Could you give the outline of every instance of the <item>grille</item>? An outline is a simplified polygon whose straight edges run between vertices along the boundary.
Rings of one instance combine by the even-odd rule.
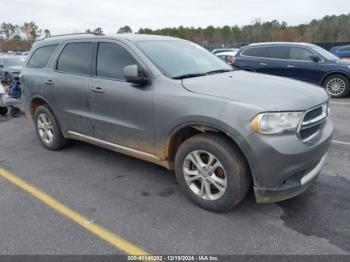
[[[305,143],[310,143],[316,139],[320,133],[324,124],[324,121],[327,119],[328,115],[328,104],[324,104],[317,107],[311,109],[307,111],[306,112],[300,125],[298,133],[301,140]]]

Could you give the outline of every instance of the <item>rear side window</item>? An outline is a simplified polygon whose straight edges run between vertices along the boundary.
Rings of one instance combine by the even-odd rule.
[[[58,59],[57,64],[57,70],[63,72],[82,75],[90,75],[92,55],[93,49],[93,44],[89,42],[78,42],[76,43],[68,43],[64,48]]]
[[[268,47],[266,50],[265,57],[269,58],[280,59],[287,59],[289,54],[289,47],[285,46],[277,46],[273,47]]]
[[[47,46],[41,47],[35,50],[29,61],[27,66],[30,68],[44,68],[47,64],[51,56],[56,49],[58,45],[51,45]]]
[[[265,53],[265,47],[251,47],[253,48],[248,48],[244,50],[242,54],[246,56],[259,57],[263,57]]]
[[[299,47],[290,47],[290,59],[295,60],[311,61],[313,59],[309,56],[312,56],[313,54],[312,52],[307,50],[307,49]]]
[[[339,51],[346,52],[350,51],[350,46],[345,47],[341,48],[340,47]]]
[[[129,53],[129,52],[119,45],[113,43],[101,42],[98,46],[97,63],[96,74],[101,77],[115,79],[120,80],[124,80],[123,68],[129,65],[138,64],[135,60]]]

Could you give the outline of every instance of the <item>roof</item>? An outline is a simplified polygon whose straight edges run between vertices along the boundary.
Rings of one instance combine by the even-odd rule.
[[[277,45],[294,45],[299,46],[303,45],[306,46],[313,45],[309,43],[299,42],[261,42],[259,43],[254,43],[247,45],[250,46],[260,46]]]
[[[90,39],[96,38],[101,39],[105,38],[106,39],[120,39],[127,40],[133,42],[141,41],[154,40],[174,40],[179,38],[175,38],[166,36],[155,35],[141,34],[127,34],[129,33],[124,34],[104,35],[104,34],[82,33],[76,33],[74,34],[70,34],[53,36],[42,39],[37,42],[42,42],[42,41],[46,43],[48,42],[57,43],[68,40]]]

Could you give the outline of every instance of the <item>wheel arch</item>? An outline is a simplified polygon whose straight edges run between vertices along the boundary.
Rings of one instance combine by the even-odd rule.
[[[54,114],[52,108],[46,99],[45,99],[41,96],[35,96],[30,100],[29,109],[29,114],[32,120],[34,120],[34,118],[35,112],[38,107],[42,105],[47,105],[47,106],[52,113]]]
[[[330,72],[329,72],[323,76],[323,77],[320,84],[323,86],[325,82],[326,79],[333,75],[341,75],[345,76],[350,82],[350,76],[347,72],[343,71],[332,71]]]
[[[194,135],[203,133],[214,134],[220,135],[229,139],[232,145],[241,153],[245,160],[249,168],[250,174],[252,169],[252,163],[251,163],[247,153],[244,149],[240,144],[243,138],[242,137],[238,138],[232,135],[232,132],[228,132],[227,129],[220,126],[207,123],[203,122],[189,122],[191,123],[186,123],[179,125],[175,128],[171,132],[167,139],[166,144],[164,155],[168,162],[173,163],[177,152],[181,144]]]

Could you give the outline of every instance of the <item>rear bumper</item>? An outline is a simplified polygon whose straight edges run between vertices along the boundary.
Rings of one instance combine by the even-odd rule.
[[[322,158],[313,168],[304,172],[295,175],[289,178],[283,182],[280,186],[272,188],[262,188],[254,185],[254,190],[257,203],[271,203],[285,200],[296,196],[304,192],[313,182],[319,174],[323,166],[327,156],[327,154],[322,157]]]

